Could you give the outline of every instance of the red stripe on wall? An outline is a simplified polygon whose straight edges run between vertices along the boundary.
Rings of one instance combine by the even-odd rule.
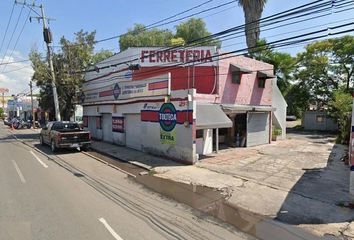
[[[106,90],[108,91],[104,91],[99,93],[99,97],[113,96],[113,90]]]
[[[159,81],[161,82],[149,83],[148,86],[148,90],[152,90],[159,89],[167,88],[168,86],[168,81]]]
[[[158,122],[159,118],[158,120],[158,111],[146,111],[142,110],[141,113],[141,121],[147,121],[154,122]]]
[[[187,111],[178,111],[177,114],[177,123],[183,124],[186,120],[187,121],[191,124],[193,123],[193,112],[191,111],[190,110],[187,114]]]

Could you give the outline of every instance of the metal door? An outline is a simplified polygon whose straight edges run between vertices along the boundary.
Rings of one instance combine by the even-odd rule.
[[[102,127],[103,137],[103,141],[109,142],[113,142],[112,122],[112,114],[102,114]]]
[[[141,115],[139,114],[128,114],[125,116],[126,132],[126,146],[137,150],[141,150],[142,149],[141,142]]]
[[[249,112],[247,116],[247,147],[259,145],[264,144],[268,144],[269,142],[269,112]]]

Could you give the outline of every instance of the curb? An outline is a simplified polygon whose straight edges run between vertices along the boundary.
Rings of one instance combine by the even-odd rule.
[[[108,157],[113,158],[120,161],[128,163],[133,165],[144,169],[149,171],[154,168],[149,166],[148,165],[133,161],[117,157],[117,156],[111,154],[100,150],[92,147],[92,144],[90,148],[96,152]]]

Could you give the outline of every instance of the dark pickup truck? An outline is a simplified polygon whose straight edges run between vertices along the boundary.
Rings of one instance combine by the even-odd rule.
[[[91,136],[89,131],[83,131],[80,127],[78,123],[74,122],[57,121],[55,122],[50,122],[41,130],[40,135],[40,143],[43,145],[48,144],[53,152],[60,148],[77,148],[84,149],[88,148],[91,142]]]

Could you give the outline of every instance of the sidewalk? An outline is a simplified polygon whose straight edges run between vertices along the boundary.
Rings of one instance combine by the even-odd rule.
[[[101,141],[97,141],[93,140],[91,144],[91,149],[102,154],[124,161],[143,168],[147,170],[151,170],[156,167],[164,166],[168,167],[175,166],[181,166],[183,165],[176,162],[159,157],[151,155],[129,148],[109,143]]]
[[[275,142],[271,144],[248,148],[240,148],[221,151],[219,154],[212,154],[194,166],[187,166],[171,168],[167,167],[158,167],[153,169],[158,173],[154,176],[184,183],[211,187],[222,191],[227,198],[227,202],[231,205],[281,222],[302,227],[321,237],[329,236],[354,238],[354,223],[351,223],[354,218],[354,210],[341,206],[347,204],[349,199],[349,168],[341,161],[341,157],[348,151],[346,146],[333,144],[334,138],[330,136],[311,134],[289,134],[290,139]]]
[[[347,204],[349,197],[349,170],[340,159],[347,150],[346,146],[333,144],[333,136],[304,134],[294,135],[289,134],[290,139],[275,142],[271,144],[254,147],[223,150],[218,154],[211,154],[194,166],[187,166],[124,147],[102,142],[94,141],[91,147],[96,151],[153,171],[156,177],[195,186],[206,186],[221,191],[230,205],[244,210],[289,224],[299,226],[321,237],[327,237],[332,236],[337,238],[344,237],[354,238],[354,223],[350,223],[354,218],[354,210],[339,206]]]

